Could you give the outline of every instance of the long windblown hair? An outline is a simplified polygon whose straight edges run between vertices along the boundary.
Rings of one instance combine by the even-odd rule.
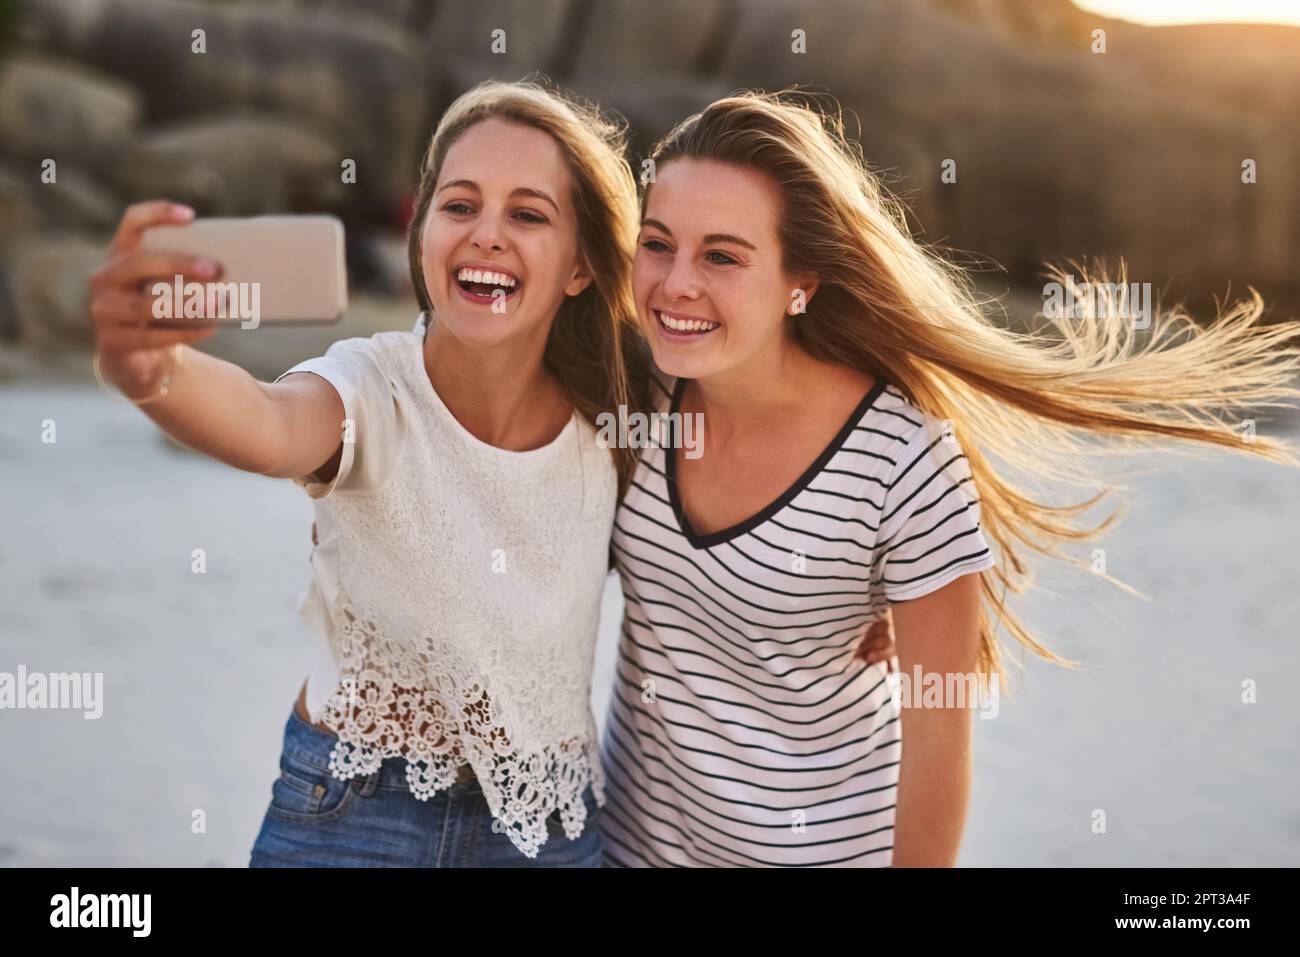
[[[597,429],[597,417],[625,406],[632,412],[645,407],[644,351],[639,348],[630,280],[632,255],[639,226],[636,182],[625,157],[626,127],[593,105],[551,87],[538,77],[515,82],[487,81],[475,86],[452,102],[437,125],[420,166],[420,179],[408,235],[408,260],[413,284],[421,308],[432,314],[432,306],[423,276],[421,240],[423,225],[448,151],[466,130],[480,122],[494,118],[529,126],[551,135],[565,156],[573,181],[573,201],[577,216],[579,252],[594,279],[580,295],[565,298],[555,318],[544,350],[544,366],[567,393],[576,410]],[[636,450],[613,447],[621,492],[629,483],[636,464]]]
[[[1248,417],[1268,406],[1289,406],[1300,394],[1300,322],[1260,323],[1265,306],[1256,290],[1203,327],[1179,307],[1134,313],[1123,294],[1128,280],[1122,263],[1115,281],[1071,262],[1072,272],[1050,265],[1046,276],[1093,305],[1086,318],[1046,308],[1025,332],[998,321],[965,269],[910,235],[904,207],[864,160],[860,146],[845,136],[840,113],[797,91],[743,93],[719,100],[679,124],[649,154],[658,167],[682,157],[722,162],[763,173],[776,185],[783,205],[779,233],[787,273],[812,273],[821,280],[803,315],[788,318],[789,333],[809,354],[891,381],[915,406],[947,423],[969,461],[985,533],[995,554],[996,566],[982,573],[978,671],[1004,679],[997,638],[998,623],[1033,654],[1070,667],[1077,666],[1035,639],[1007,605],[1008,591],[1021,594],[1033,580],[1027,551],[1091,570],[1095,566],[1061,547],[1095,539],[1116,522],[1123,508],[1090,525],[1085,514],[1118,485],[1112,471],[1103,479],[1100,459],[1138,461],[1131,453],[1152,450],[1180,453],[1212,445],[1296,466],[1300,461],[1289,444],[1251,431]],[[1072,486],[1094,492],[1087,500],[1061,503],[1060,490]],[[1130,593],[1141,594],[1102,571],[1101,576]]]

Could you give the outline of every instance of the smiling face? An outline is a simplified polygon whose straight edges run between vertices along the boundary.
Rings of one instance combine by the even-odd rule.
[[[487,346],[518,338],[537,338],[544,343],[555,314],[567,296],[578,295],[590,282],[579,261],[577,221],[572,199],[573,181],[560,147],[548,134],[534,127],[494,118],[480,122],[463,132],[446,154],[421,231],[421,262],[424,281],[438,323],[464,344]]]
[[[792,344],[786,336],[785,317],[793,308],[793,291],[799,286],[809,300],[817,285],[806,276],[800,281],[784,272],[778,231],[781,208],[778,189],[767,177],[752,170],[708,160],[678,158],[661,166],[649,191],[634,263],[633,283],[640,324],[649,341],[657,367],[671,375],[695,379],[758,368]]]

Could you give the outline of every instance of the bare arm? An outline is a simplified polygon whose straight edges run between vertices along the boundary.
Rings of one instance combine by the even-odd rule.
[[[276,384],[263,383],[232,363],[189,349],[175,374],[165,398],[142,406],[142,411],[179,442],[237,468],[274,477],[290,478],[329,470],[323,467],[328,462],[336,469],[345,412],[337,391],[325,380],[309,373],[295,374]]]
[[[151,298],[146,291],[157,280],[170,282],[177,273],[186,281],[211,281],[220,268],[204,273],[201,262],[187,255],[145,252],[139,248],[141,232],[153,225],[185,223],[192,217],[182,208],[162,200],[132,205],[126,210],[110,248],[107,263],[91,277],[91,312],[103,376],[132,398],[146,398],[158,394],[160,383],[170,370],[173,380],[163,397],[141,405],[141,410],[178,441],[235,467],[275,477],[295,477],[317,472],[324,481],[330,479],[340,456],[344,407],[332,385],[312,374],[294,374],[275,384],[262,383],[238,366],[190,348],[189,344],[212,335],[216,327],[191,320],[186,328],[161,328],[153,319]]]
[[[955,864],[965,821],[971,781],[971,702],[960,708],[945,700],[943,708],[919,708],[919,694],[915,688],[911,702],[905,698],[902,713],[902,753],[895,820],[893,863],[895,867],[950,867]],[[967,574],[923,597],[892,605],[901,674],[910,679],[917,664],[924,675],[938,674],[947,687],[947,674],[968,675],[975,671],[979,636],[980,575]]]

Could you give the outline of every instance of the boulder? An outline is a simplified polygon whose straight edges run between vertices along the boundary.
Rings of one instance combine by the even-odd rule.
[[[725,0],[659,0],[655,3],[600,3],[592,5],[579,33],[579,43],[572,70],[580,74],[659,71],[667,75],[677,75],[700,71],[713,65],[723,32],[735,27],[730,18],[724,18]]]
[[[284,6],[271,8],[179,0],[28,0],[22,6],[24,34],[35,44],[133,81],[145,95],[150,118],[163,121],[242,108],[284,113],[327,132],[345,156],[358,160],[358,193],[386,211],[411,185],[428,123],[428,87],[421,44],[405,30],[367,18],[363,20]],[[204,30],[205,52],[194,52],[193,30]]]
[[[573,0],[480,0],[471,4],[439,3],[428,28],[425,45],[431,69],[444,80],[437,105],[440,112],[455,97],[476,83],[487,79],[518,80],[538,70],[552,78],[562,77],[568,72],[573,53],[572,41],[580,29],[581,6]],[[494,30],[504,30],[504,52],[493,53]]]
[[[348,17],[368,17],[412,31],[421,31],[426,27],[436,7],[430,0],[300,0],[300,5],[329,14]]]
[[[0,143],[8,154],[91,164],[107,161],[121,149],[135,129],[143,106],[140,95],[127,83],[75,63],[29,54],[19,54],[0,61]]]
[[[13,246],[25,240],[27,234],[39,228],[44,221],[40,206],[34,193],[33,177],[24,175],[15,165],[0,166],[0,254],[4,254]]]
[[[160,196],[192,204],[202,213],[209,215],[251,215],[267,212],[336,210],[347,204],[358,187],[342,183],[340,147],[318,133],[281,116],[238,114],[193,120],[154,130],[131,146],[113,172],[115,182],[129,202]]]
[[[0,163],[0,250],[26,241],[28,233],[42,228],[111,230],[121,213],[121,203],[114,194],[83,169],[66,162],[57,166],[57,180],[52,183],[42,182],[40,168],[35,160]]]
[[[90,346],[93,340],[89,317],[89,276],[103,261],[110,238],[107,234],[97,238],[80,235],[42,234],[30,240],[5,259],[1,284],[8,300],[0,309],[9,314],[0,325],[16,328],[19,341],[34,350],[43,352]]]

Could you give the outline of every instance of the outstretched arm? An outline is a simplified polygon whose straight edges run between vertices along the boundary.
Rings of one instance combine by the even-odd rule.
[[[192,322],[184,328],[162,328],[155,322],[148,290],[156,281],[171,282],[178,273],[186,280],[211,281],[219,275],[220,264],[206,264],[190,256],[141,250],[141,233],[154,225],[180,225],[192,219],[190,211],[165,200],[134,204],[125,211],[104,264],[91,278],[91,316],[96,332],[100,373],[131,399],[145,400],[140,409],[179,442],[238,468],[275,477],[296,477],[316,472],[327,481],[339,458],[344,407],[335,389],[317,375],[295,374],[276,384],[262,383],[238,366],[190,348],[190,344],[212,335],[216,327]],[[170,374],[170,383],[164,392],[161,386]]]

